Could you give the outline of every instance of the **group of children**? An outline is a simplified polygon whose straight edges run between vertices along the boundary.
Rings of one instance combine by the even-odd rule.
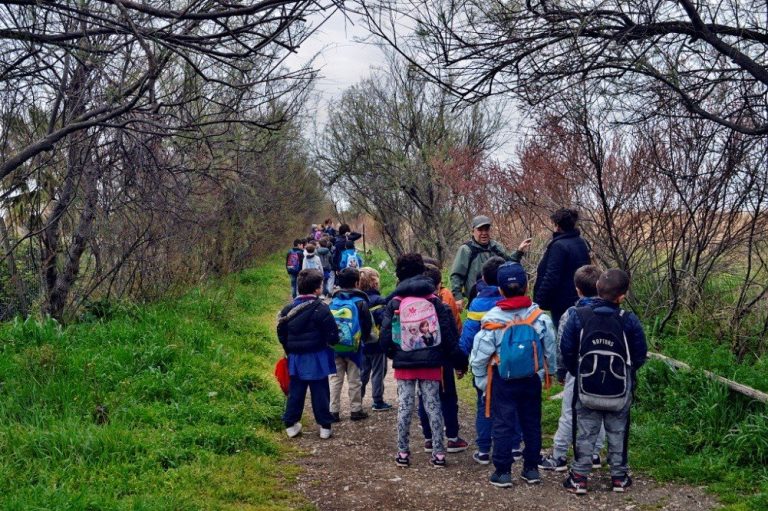
[[[417,405],[430,463],[437,468],[446,466],[446,453],[465,451],[469,444],[459,437],[458,404],[455,381],[471,369],[477,394],[476,439],[477,449],[472,458],[478,463],[495,465],[489,482],[498,487],[512,487],[512,464],[522,458],[521,478],[529,484],[540,483],[539,470],[568,471],[565,455],[571,445],[575,456],[563,485],[568,492],[587,493],[589,471],[599,466],[603,438],[607,439],[612,491],[623,491],[632,484],[627,465],[629,414],[637,369],[645,362],[647,347],[638,317],[619,308],[630,286],[627,274],[617,268],[603,272],[591,265],[581,267],[573,278],[580,298],[561,318],[557,332],[550,317],[528,298],[528,276],[521,265],[495,256],[485,262],[463,324],[450,290],[442,289],[440,269],[417,253],[400,255],[394,270],[399,284],[387,298],[380,296],[378,271],[361,265],[335,267],[337,290],[327,289],[328,276],[315,267],[296,272],[296,297],[278,315],[278,335],[287,355],[291,379],[284,421],[289,438],[301,432],[300,420],[307,389],[311,390],[313,411],[323,439],[331,436],[331,423],[338,422],[343,381],[347,380],[352,421],[368,417],[361,402],[370,381],[375,412],[393,408],[382,399],[388,357],[392,362],[398,395],[396,464],[403,468],[411,465],[410,432],[413,408]],[[565,387],[562,409],[551,457],[541,457],[541,389],[549,385],[550,368]],[[339,230],[346,251],[351,230],[342,224]]]

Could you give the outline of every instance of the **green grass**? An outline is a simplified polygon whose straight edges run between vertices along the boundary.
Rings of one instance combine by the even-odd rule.
[[[64,328],[52,321],[17,321],[0,327],[0,509],[190,510],[195,509],[295,509],[304,505],[284,486],[295,475],[295,471],[278,462],[285,450],[278,441],[284,399],[270,373],[280,350],[273,333],[275,313],[287,296],[289,288],[278,256],[259,267],[193,290],[184,297],[147,306],[114,306],[103,317]]]

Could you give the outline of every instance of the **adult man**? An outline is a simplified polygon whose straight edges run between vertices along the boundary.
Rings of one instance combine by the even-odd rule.
[[[491,239],[491,221],[489,217],[482,215],[472,218],[472,239],[463,244],[456,253],[451,272],[451,289],[460,311],[465,306],[465,298],[469,298],[471,289],[476,283],[481,273],[483,264],[492,257],[497,256],[501,257],[508,261],[520,262],[525,252],[531,244],[531,239],[527,239],[522,242],[516,251],[508,253],[503,245]]]

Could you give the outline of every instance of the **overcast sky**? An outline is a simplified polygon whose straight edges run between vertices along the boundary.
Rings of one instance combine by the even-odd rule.
[[[308,105],[314,112],[310,114],[319,128],[323,127],[327,119],[327,107],[329,102],[339,98],[344,90],[369,75],[374,68],[382,68],[386,65],[385,56],[381,48],[372,43],[360,42],[369,35],[362,23],[354,17],[347,19],[341,12],[337,12],[324,24],[301,46],[296,54],[289,57],[286,63],[291,67],[303,64],[317,55],[314,67],[320,71],[320,78],[315,85],[313,105]],[[512,157],[516,143],[520,139],[519,118],[515,109],[510,105],[506,112],[510,119],[509,126],[500,137],[506,141],[493,156],[503,161]],[[312,127],[309,126],[306,135],[312,136]]]

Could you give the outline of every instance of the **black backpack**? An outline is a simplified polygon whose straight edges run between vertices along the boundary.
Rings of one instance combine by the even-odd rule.
[[[621,411],[630,397],[631,381],[631,357],[624,329],[623,310],[619,309],[609,315],[596,314],[591,307],[581,307],[574,309],[583,326],[580,333],[579,356],[575,387],[578,398],[586,408],[605,411]]]

